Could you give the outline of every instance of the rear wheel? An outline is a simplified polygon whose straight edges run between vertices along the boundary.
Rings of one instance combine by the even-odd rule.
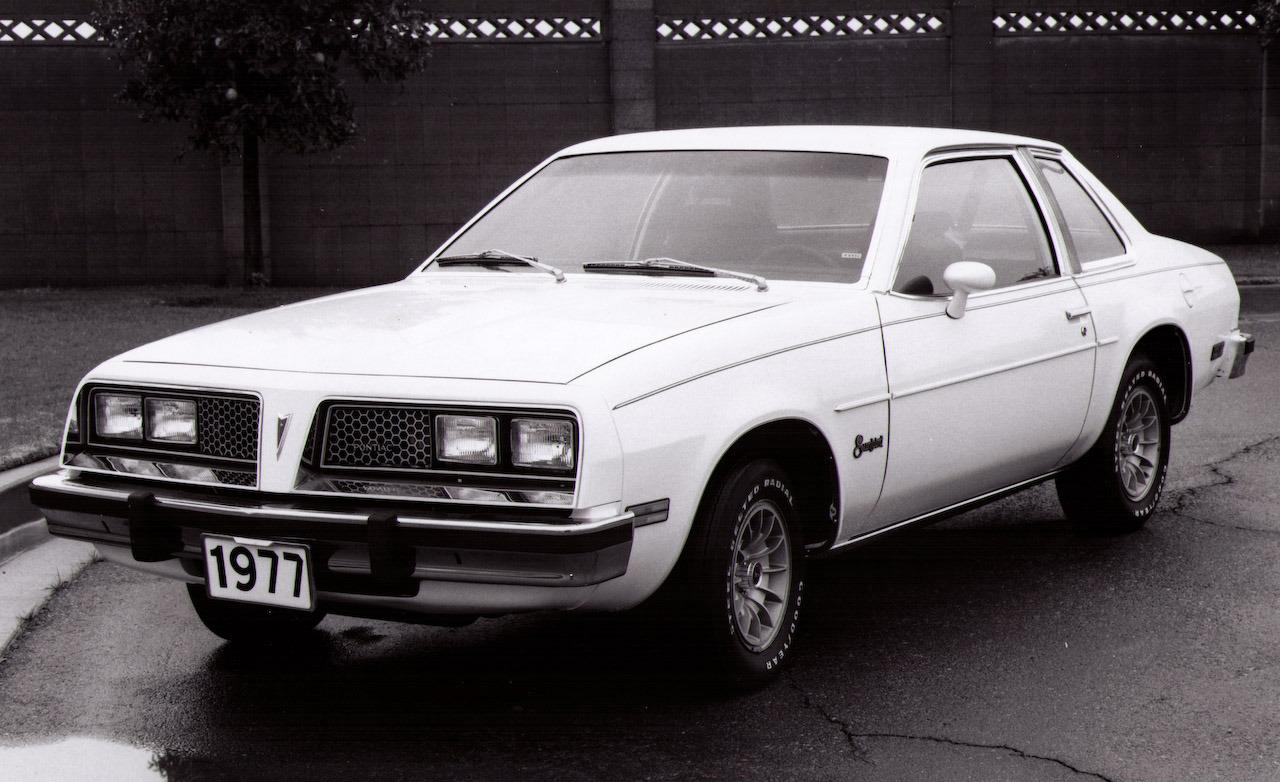
[[[326,615],[320,611],[311,612],[246,604],[210,598],[201,584],[188,584],[187,589],[194,611],[208,630],[230,642],[246,645],[268,645],[286,643],[304,638]]]
[[[697,521],[682,562],[681,592],[686,596],[682,602],[692,637],[699,639],[705,661],[717,678],[738,686],[761,684],[775,678],[792,651],[801,608],[804,572],[804,547],[798,534],[797,501],[789,477],[776,462],[761,459],[745,463],[729,471],[717,484]]]
[[[1161,496],[1167,473],[1170,448],[1170,428],[1166,387],[1156,367],[1148,358],[1139,356],[1131,360],[1125,371],[1107,423],[1098,441],[1083,458],[1057,479],[1058,495],[1067,517],[1080,528],[1094,532],[1120,533],[1138,530],[1152,514]]]

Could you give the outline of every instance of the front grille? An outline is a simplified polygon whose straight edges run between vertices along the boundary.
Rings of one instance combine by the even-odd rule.
[[[64,452],[64,463],[78,467],[145,477],[215,485],[254,488],[258,482],[257,471],[261,405],[258,399],[241,394],[181,389],[96,384],[88,387],[76,403],[82,424],[80,434],[68,438]],[[146,398],[175,398],[193,400],[196,406],[196,442],[192,445],[141,438],[126,439],[97,435],[93,397],[100,392],[116,392],[134,394]]]
[[[575,448],[578,440],[576,420],[569,411],[348,400],[326,400],[319,403],[307,433],[294,489],[303,492],[431,501],[534,505],[548,507],[570,507],[575,499],[576,479],[575,471],[515,465],[510,444],[515,420],[532,416],[569,421],[573,427]],[[437,459],[433,425],[440,414],[492,417],[497,431],[497,458],[492,464],[478,465]]]
[[[416,484],[399,482],[393,483],[333,479],[330,484],[339,492],[351,494],[364,494],[382,496],[403,496],[424,499],[448,499],[449,495],[445,489],[436,485]]]
[[[255,487],[257,482],[255,473],[229,470],[216,469],[211,471],[221,484],[244,487]]]
[[[324,467],[377,469],[425,469],[431,466],[432,440],[430,411],[421,408],[394,406],[361,406],[335,405],[330,407],[321,463]]]
[[[259,404],[256,400],[219,397],[198,397],[197,404],[198,449],[200,453],[216,457],[243,460],[256,460],[258,452],[258,430]]]

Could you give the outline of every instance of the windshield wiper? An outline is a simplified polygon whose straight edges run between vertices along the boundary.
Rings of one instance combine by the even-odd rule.
[[[499,249],[489,249],[478,253],[462,254],[442,257],[435,260],[436,265],[444,266],[470,264],[479,265],[526,265],[546,272],[553,275],[558,283],[566,281],[564,272],[559,268],[540,262],[534,257],[524,256],[512,253]]]
[[[595,262],[583,264],[583,270],[610,273],[644,273],[648,271],[663,273],[686,274],[731,278],[753,283],[759,291],[768,291],[768,281],[763,277],[753,274],[692,263],[669,257],[653,257],[637,261],[613,262]]]

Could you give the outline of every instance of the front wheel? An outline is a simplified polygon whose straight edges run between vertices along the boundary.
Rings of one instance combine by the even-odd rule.
[[[1167,392],[1159,371],[1150,360],[1140,356],[1132,360],[1126,368],[1107,423],[1098,441],[1086,455],[1057,479],[1058,496],[1068,519],[1084,530],[1106,533],[1121,533],[1138,530],[1152,514],[1161,496],[1167,473],[1170,448],[1170,429]]]
[[[246,646],[283,644],[302,640],[326,615],[321,611],[309,612],[240,603],[209,598],[202,584],[187,584],[188,594],[195,612],[207,629],[227,641]]]
[[[745,463],[728,472],[713,488],[694,529],[683,562],[683,585],[687,590],[686,617],[692,624],[693,636],[702,640],[705,659],[717,676],[733,685],[758,685],[773,679],[791,656],[801,609],[805,561],[803,542],[799,535],[797,500],[787,473],[775,462],[761,459]]]

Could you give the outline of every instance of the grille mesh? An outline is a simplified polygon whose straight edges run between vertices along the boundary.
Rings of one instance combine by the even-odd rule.
[[[405,496],[426,499],[448,499],[449,495],[442,487],[431,485],[423,485],[404,483],[375,482],[351,480],[335,480],[330,481],[336,490],[343,493],[391,496]]]
[[[258,431],[259,403],[255,400],[209,397],[198,397],[197,402],[198,434],[198,447],[201,454],[218,457],[256,461],[258,453]]]
[[[244,487],[255,487],[257,484],[256,473],[226,470],[213,470],[213,474],[221,484]]]
[[[425,469],[431,466],[431,419],[429,411],[420,408],[381,406],[336,406],[330,409],[322,462],[326,467],[401,469]]]

